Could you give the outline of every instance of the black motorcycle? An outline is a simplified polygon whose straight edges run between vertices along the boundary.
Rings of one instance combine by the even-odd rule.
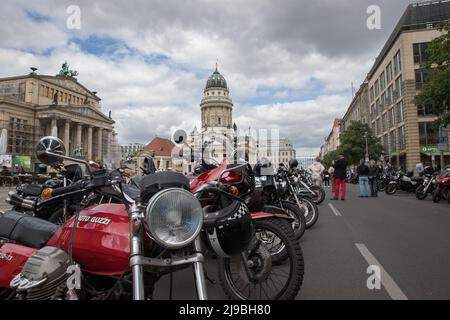
[[[415,194],[417,199],[422,200],[423,200],[429,195],[427,194],[433,195],[433,194],[437,187],[436,176],[431,174],[425,174],[424,176],[424,180],[422,184],[417,187]]]
[[[414,177],[413,172],[409,172],[405,175],[403,172],[399,172],[396,174],[391,176],[391,180],[387,186],[385,191],[387,195],[391,195],[395,194],[399,190],[407,192],[415,192],[418,187],[423,183],[423,177]]]

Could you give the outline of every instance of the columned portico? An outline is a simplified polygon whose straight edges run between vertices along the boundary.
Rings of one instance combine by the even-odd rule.
[[[90,126],[88,128],[87,146],[87,156],[88,160],[92,160],[92,155],[93,137],[93,128],[94,127]]]
[[[70,126],[71,124],[69,120],[66,120],[65,123],[64,137],[63,141],[66,147],[66,156],[69,156],[70,154]]]
[[[103,157],[102,156],[102,148],[103,140],[102,142],[103,134],[103,130],[102,128],[98,128],[97,133],[97,158],[100,162],[101,161]]]

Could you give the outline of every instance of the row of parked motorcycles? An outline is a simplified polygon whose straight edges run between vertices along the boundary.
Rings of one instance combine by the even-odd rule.
[[[435,171],[430,167],[426,167],[424,171],[418,176],[414,176],[413,172],[407,172],[391,170],[390,172],[384,173],[380,173],[377,178],[377,183],[378,191],[383,192],[389,195],[393,195],[399,191],[414,193],[417,199],[423,200],[430,196],[435,203],[437,203],[446,199],[450,205],[450,165],[439,171]],[[357,183],[358,179],[352,176],[349,181],[353,183]]]
[[[314,226],[319,216],[318,205],[325,199],[324,189],[313,186],[307,173],[297,170],[295,163],[267,171],[267,164],[259,163],[254,169],[247,163],[203,163],[195,176],[189,178],[177,172],[163,172],[125,179],[122,170],[93,170],[87,162],[66,156],[64,143],[56,137],[44,137],[35,148],[38,160],[60,171],[63,178],[49,180],[44,185],[24,185],[8,195],[7,202],[12,205],[12,210],[0,213],[0,299],[35,300],[127,299],[144,300],[153,299],[156,284],[162,277],[189,267],[193,267],[196,292],[199,300],[208,300],[206,281],[210,281],[205,269],[205,259],[210,258],[217,260],[217,273],[221,287],[228,298],[239,300],[274,300],[294,299],[299,293],[304,277],[304,259],[300,241],[306,230]],[[88,176],[84,175],[80,165],[85,165]],[[73,163],[64,166],[63,160]]]

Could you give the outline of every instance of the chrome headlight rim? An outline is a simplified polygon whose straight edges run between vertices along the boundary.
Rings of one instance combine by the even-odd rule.
[[[147,230],[148,233],[155,242],[162,247],[170,250],[174,250],[184,248],[195,241],[195,240],[199,235],[203,227],[203,221],[204,219],[203,210],[197,198],[190,192],[184,189],[178,188],[168,188],[160,191],[153,196],[146,207],[145,214],[145,219],[144,219]],[[164,196],[168,193],[172,193],[175,192],[180,192],[191,198],[195,202],[198,204],[198,208],[201,213],[199,216],[199,222],[196,227],[195,232],[186,239],[175,244],[167,242],[160,238],[155,231],[151,224],[147,223],[150,217],[148,216],[152,214],[152,210],[159,199]]]

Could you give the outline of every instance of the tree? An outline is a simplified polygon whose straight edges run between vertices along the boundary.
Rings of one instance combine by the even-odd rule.
[[[339,155],[337,151],[330,151],[332,152],[328,152],[324,157],[322,161],[322,164],[326,167],[324,168],[328,168],[332,165],[331,164],[332,161],[337,159],[338,155]]]
[[[370,159],[377,160],[380,158],[383,147],[378,138],[376,138],[368,124],[364,124],[357,121],[352,121],[350,125],[345,132],[341,134],[340,139],[341,144],[337,151],[338,154],[343,154],[349,163],[354,164],[358,164],[360,160],[365,158],[366,147],[365,132],[368,134],[367,138],[369,157]]]
[[[416,105],[424,105],[431,106],[434,114],[438,117],[438,123],[445,126],[450,125],[450,20],[437,27],[439,31],[444,32],[441,36],[434,39],[429,45],[427,51],[428,57],[427,61],[422,65],[428,75],[427,80],[420,93],[415,97],[414,101]]]

